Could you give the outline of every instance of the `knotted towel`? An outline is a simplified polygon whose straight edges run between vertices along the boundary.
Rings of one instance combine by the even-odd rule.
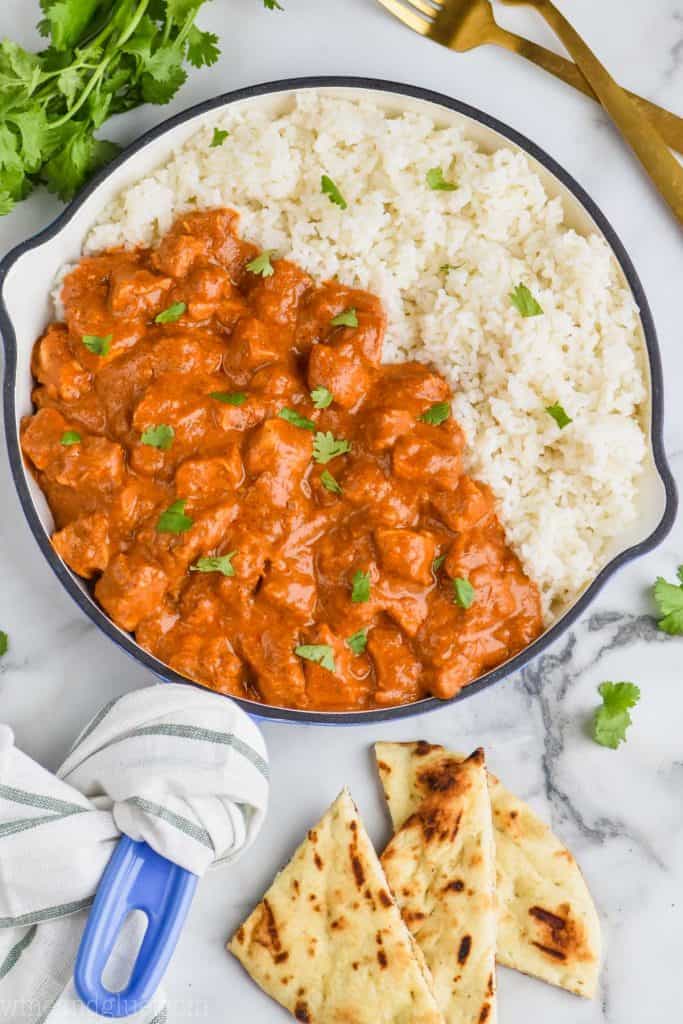
[[[250,845],[262,824],[268,799],[267,756],[262,736],[254,723],[231,700],[191,686],[167,684],[141,689],[110,702],[84,729],[55,777],[16,748],[10,728],[0,725],[0,1021],[15,1024],[59,1024],[98,1019],[77,1000],[71,978],[79,941],[96,888],[121,833],[145,841],[161,855],[200,876],[209,866],[230,863]],[[158,993],[147,1008],[125,1019],[136,1024],[163,1024],[167,1017],[162,993]],[[136,950],[141,928],[131,918],[127,936],[130,947]],[[119,964],[111,963],[113,976],[131,962],[124,949]]]

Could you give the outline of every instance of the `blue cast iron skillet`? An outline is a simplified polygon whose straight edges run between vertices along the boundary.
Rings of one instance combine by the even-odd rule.
[[[434,710],[473,695],[523,667],[566,632],[591,603],[607,580],[623,565],[657,546],[672,528],[677,508],[676,489],[663,448],[663,387],[660,355],[651,312],[635,268],[611,225],[582,187],[553,159],[529,139],[494,118],[456,99],[422,88],[387,81],[343,76],[326,76],[284,80],[241,89],[216,97],[167,119],[126,148],[112,163],[97,174],[66,209],[44,230],[12,250],[0,264],[0,327],[5,349],[3,403],[7,448],[15,485],[30,528],[49,565],[83,612],[111,639],[162,680],[196,685],[140,648],[129,635],[118,629],[79,585],[53,549],[33,503],[27,483],[18,440],[18,426],[14,404],[17,351],[16,337],[5,301],[4,286],[8,272],[22,255],[56,236],[86,200],[110,174],[150,142],[193,117],[213,111],[228,104],[277,93],[314,88],[361,89],[426,101],[459,113],[492,130],[528,153],[568,189],[592,218],[609,243],[628,282],[640,312],[646,342],[651,384],[651,412],[650,435],[653,459],[665,492],[663,512],[657,525],[646,538],[618,553],[603,569],[576,602],[551,628],[525,650],[467,686],[450,702],[429,698],[407,705],[357,712],[319,712],[267,706],[239,698],[238,703],[249,713],[259,718],[284,722],[343,725],[393,720]]]

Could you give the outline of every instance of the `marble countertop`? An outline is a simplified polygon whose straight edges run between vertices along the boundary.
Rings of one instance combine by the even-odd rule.
[[[345,783],[349,785],[375,840],[386,838],[388,825],[374,776],[369,746],[375,739],[425,739],[464,749],[485,745],[493,769],[549,821],[577,856],[598,904],[604,930],[605,958],[598,998],[592,1004],[507,970],[500,969],[500,1019],[503,1024],[552,1019],[555,1024],[630,1024],[679,1019],[678,971],[683,939],[683,681],[680,671],[683,641],[666,637],[655,629],[648,590],[657,573],[672,576],[683,557],[683,523],[656,551],[618,572],[574,629],[525,671],[458,705],[391,725],[342,729],[264,725],[273,766],[272,808],[260,841],[246,860],[203,881],[168,978],[171,1020],[282,1022],[287,1016],[241,976],[239,967],[223,950],[224,942],[301,838]],[[195,72],[169,109],[146,107],[118,119],[110,134],[127,142],[159,119],[213,94],[256,82],[307,74],[355,74],[411,82],[441,91],[483,109],[532,137],[578,179],[608,216],[632,256],[652,306],[663,354],[666,384],[666,445],[675,475],[683,482],[683,341],[679,301],[683,269],[682,234],[598,107],[519,59],[492,47],[456,56],[404,30],[372,0],[284,0],[286,14],[265,12],[258,0],[217,0],[201,15],[202,24],[220,34],[223,57],[214,68]],[[0,664],[0,716],[14,728],[19,746],[49,767],[55,767],[84,723],[109,697],[152,682],[150,676],[99,633],[70,600],[48,569],[23,519],[4,454],[0,459],[0,565],[0,627],[8,632],[12,648]],[[683,6],[680,1],[566,0],[560,5],[623,84],[683,114]],[[586,728],[603,679],[633,679],[643,690],[627,745],[614,752],[593,744]],[[55,198],[39,192],[0,222],[0,253],[44,226],[60,208]],[[0,14],[0,34],[37,46],[38,1],[4,0]],[[496,8],[501,21],[552,47],[555,43],[533,12]]]

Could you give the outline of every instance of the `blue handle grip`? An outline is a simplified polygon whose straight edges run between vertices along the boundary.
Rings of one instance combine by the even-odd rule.
[[[123,1017],[138,1011],[149,1002],[162,979],[176,945],[198,881],[198,877],[161,856],[145,843],[124,836],[120,839],[100,882],[78,951],[74,974],[75,987],[80,998],[94,1012],[107,1017]],[[102,974],[115,945],[124,921],[132,910],[141,910],[147,917],[147,928],[127,986],[119,992],[110,992],[102,984]]]

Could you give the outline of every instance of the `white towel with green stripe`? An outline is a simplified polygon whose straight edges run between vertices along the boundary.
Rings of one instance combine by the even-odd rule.
[[[12,730],[0,724],[0,1020],[12,1024],[60,1024],[97,1019],[77,1000],[71,976],[82,930],[99,881],[121,834],[146,842],[160,854],[199,876],[214,865],[229,864],[247,849],[263,824],[268,798],[268,765],[264,741],[256,725],[235,703],[221,696],[191,686],[166,684],[135,691],[109,703],[85,728],[55,776],[15,748]],[[127,936],[129,949],[118,947],[105,980],[113,986],[124,981],[140,936],[139,926],[131,919]],[[132,1024],[164,1024],[168,1016],[161,991],[147,1008],[125,1019]]]

